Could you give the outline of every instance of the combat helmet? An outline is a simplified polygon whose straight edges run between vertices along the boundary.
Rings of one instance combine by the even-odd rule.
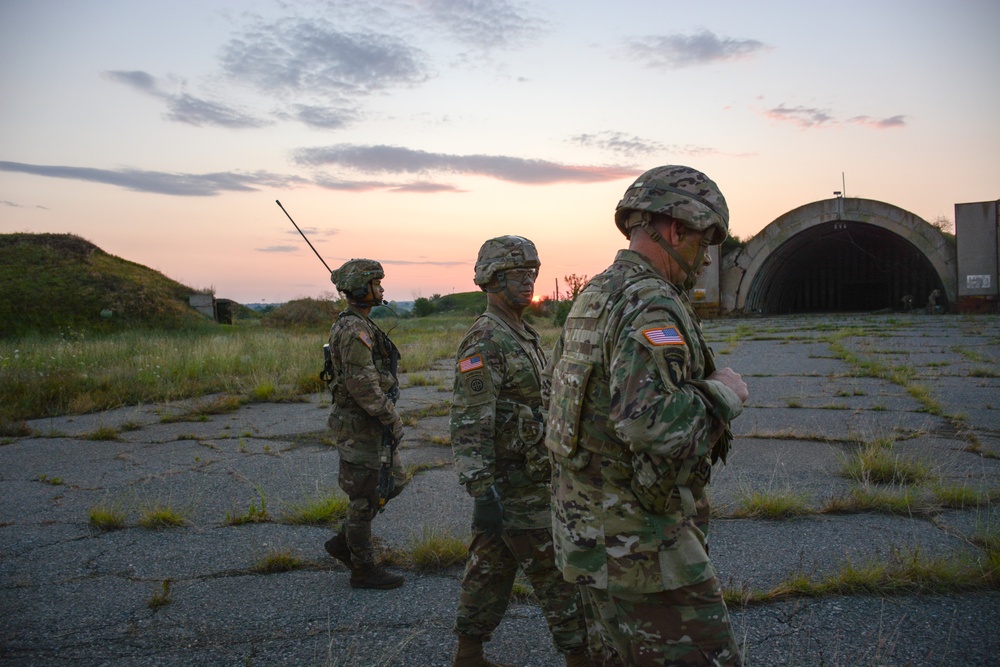
[[[331,271],[331,281],[341,293],[345,294],[350,300],[360,301],[365,298],[369,283],[374,279],[384,279],[384,271],[380,263],[374,260],[360,258],[347,260],[340,268]]]
[[[484,292],[497,273],[516,268],[540,268],[540,263],[535,245],[529,240],[520,236],[506,235],[486,240],[481,247],[475,265],[474,281]]]
[[[701,172],[690,167],[675,165],[655,167],[644,173],[628,188],[616,207],[615,216],[616,227],[629,239],[632,228],[650,222],[652,214],[661,214],[683,222],[685,226],[699,231],[710,230],[705,236],[710,246],[721,244],[728,235],[729,210],[725,199],[716,183]]]

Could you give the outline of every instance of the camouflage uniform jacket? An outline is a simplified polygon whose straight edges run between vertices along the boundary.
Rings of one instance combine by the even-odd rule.
[[[329,341],[333,377],[329,384],[332,394],[332,407],[328,422],[342,458],[349,462],[373,468],[379,468],[378,448],[381,444],[383,425],[392,426],[400,421],[393,397],[398,395],[399,388],[398,381],[391,372],[391,358],[395,347],[389,339],[369,318],[352,306],[348,306],[331,327]]]
[[[550,493],[548,488],[551,472],[548,453],[544,446],[540,377],[546,361],[537,332],[525,323],[511,323],[497,310],[489,308],[478,318],[459,346],[450,419],[451,440],[459,479],[473,496],[482,494],[494,483],[502,496],[506,528],[528,529],[551,526]]]
[[[655,271],[643,255],[622,249],[611,267],[590,281],[574,302],[546,373],[551,376],[546,445],[554,453],[553,526],[557,563],[567,580],[613,592],[654,593],[699,583],[714,576],[706,545],[707,503],[702,494],[711,472],[711,450],[730,421],[742,411],[742,403],[733,391],[720,382],[704,380],[714,370],[714,359],[703,338],[698,321],[684,295]],[[695,500],[703,510],[704,521],[696,521]]]

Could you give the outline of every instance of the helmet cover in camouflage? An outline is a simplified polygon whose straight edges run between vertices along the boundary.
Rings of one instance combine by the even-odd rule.
[[[384,278],[384,272],[380,263],[370,259],[350,259],[337,269],[331,272],[331,281],[341,293],[347,294],[365,288],[371,280]]]
[[[632,212],[645,212],[664,215],[683,222],[685,226],[700,231],[708,230],[709,244],[714,245],[721,244],[728,234],[729,213],[727,203],[717,184],[700,171],[685,166],[669,165],[651,169],[640,176],[627,190],[616,208],[615,221],[618,228],[628,238],[638,221]]]
[[[540,263],[535,245],[529,240],[520,236],[507,235],[487,240],[480,249],[475,267],[474,283],[482,288],[490,283],[497,272],[518,268],[540,268]]]

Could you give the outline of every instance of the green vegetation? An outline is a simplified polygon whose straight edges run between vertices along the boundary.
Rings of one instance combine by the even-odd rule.
[[[60,331],[83,330],[94,332],[109,332],[137,329],[175,330],[213,326],[210,321],[188,305],[188,300],[197,290],[174,281],[147,267],[107,254],[92,243],[73,234],[0,234],[0,282],[2,293],[0,300],[0,337],[21,337],[36,333],[49,334]],[[48,307],[38,308],[40,298]]]
[[[186,513],[169,505],[151,505],[142,508],[140,512],[140,517],[138,523],[141,527],[152,529],[159,529],[184,526],[188,523]]]
[[[260,505],[258,506],[255,500],[251,500],[251,502],[247,512],[242,515],[234,515],[227,511],[224,525],[234,526],[252,523],[258,523],[269,522],[271,518],[267,510],[266,499],[262,490],[258,486],[258,493],[260,500]]]
[[[994,561],[981,562],[966,556],[942,556],[928,559],[923,557],[918,549],[911,552],[894,550],[888,555],[858,564],[846,560],[840,570],[815,581],[804,574],[796,575],[767,591],[753,591],[728,588],[723,591],[728,604],[739,605],[765,604],[785,599],[800,597],[817,597],[837,595],[888,595],[912,593],[927,594],[996,588],[1000,581]]]
[[[865,512],[874,512],[905,516],[928,516],[937,510],[932,498],[912,487],[894,487],[886,489],[871,487],[862,487],[850,490],[847,494],[834,497],[827,501],[819,511],[825,514],[849,514]]]
[[[805,495],[791,492],[774,492],[754,491],[741,494],[738,503],[738,507],[731,516],[741,518],[780,519],[806,515],[814,513],[808,506],[808,500]]]
[[[865,444],[851,457],[846,460],[842,468],[842,474],[864,485],[877,484],[918,484],[931,479],[930,464],[921,459],[905,458],[893,453],[893,439],[879,439]]]
[[[298,503],[292,504],[281,514],[280,521],[287,524],[328,526],[340,521],[346,516],[349,502],[347,498],[338,494],[320,493]]]
[[[55,486],[59,486],[65,484],[61,477],[50,477],[47,475],[43,474],[41,475],[37,475],[35,479],[40,482],[51,485]]]
[[[172,602],[171,593],[171,588],[172,580],[168,578],[163,580],[159,589],[160,590],[156,590],[146,605],[154,611]]]
[[[304,565],[303,561],[293,553],[291,549],[288,548],[269,550],[261,559],[251,566],[250,570],[256,573],[263,574],[268,574],[286,572],[302,568]]]
[[[126,524],[126,519],[124,514],[120,508],[113,506],[100,504],[91,508],[89,512],[89,523],[100,530],[105,531],[111,531],[124,528]]]
[[[79,436],[83,439],[95,441],[116,441],[120,439],[118,429],[103,425],[89,433]]]
[[[403,559],[408,565],[417,570],[423,571],[443,569],[464,564],[467,554],[467,544],[465,540],[449,533],[425,526],[420,537],[416,537],[411,539],[407,553]]]

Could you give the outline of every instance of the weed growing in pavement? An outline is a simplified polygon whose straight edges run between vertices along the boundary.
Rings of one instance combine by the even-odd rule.
[[[310,525],[327,526],[341,521],[347,514],[349,500],[340,494],[320,493],[299,503],[292,504],[280,515],[279,522],[294,525]]]
[[[436,381],[422,373],[412,373],[407,376],[408,380],[408,387],[432,386],[436,385]]]
[[[980,490],[967,485],[961,485],[947,486],[935,485],[931,490],[935,498],[941,507],[948,509],[964,509],[985,506],[1000,501],[1000,489]]]
[[[429,444],[437,446],[447,447],[451,447],[450,435],[445,434],[441,436],[433,435],[426,437],[425,439]]]
[[[126,518],[124,513],[120,508],[110,505],[99,504],[93,507],[89,511],[89,523],[100,530],[105,531],[109,531],[118,530],[124,528],[126,524]]]
[[[435,461],[431,461],[412,464],[406,467],[405,472],[407,479],[412,479],[417,474],[426,470],[434,469],[451,466],[453,462],[446,460],[437,460]]]
[[[881,438],[864,444],[855,454],[844,461],[841,471],[842,475],[855,480],[864,485],[877,484],[918,484],[932,479],[930,464],[922,459],[905,458],[893,453],[894,438]]]
[[[737,509],[730,516],[737,518],[781,519],[797,516],[802,516],[816,513],[809,507],[807,497],[803,494],[794,493],[790,491],[781,492],[759,491],[752,491],[739,494]]]
[[[421,535],[410,539],[407,552],[402,555],[402,561],[414,569],[421,571],[439,570],[461,565],[465,562],[467,555],[467,541],[441,529],[424,526]]]
[[[235,526],[251,523],[258,523],[269,522],[271,518],[267,510],[266,498],[261,488],[258,486],[257,490],[260,500],[260,507],[257,506],[256,500],[251,500],[250,506],[246,514],[240,515],[231,514],[227,510],[224,525]]]
[[[163,580],[159,589],[154,592],[147,604],[150,609],[156,610],[172,602],[171,593],[171,588],[172,580],[168,578]]]
[[[115,441],[120,440],[120,434],[119,430],[113,427],[102,425],[93,431],[79,436],[82,439],[93,441]]]
[[[35,480],[43,483],[55,486],[59,486],[65,484],[62,478],[53,476],[52,478],[47,475],[43,474],[36,476]]]
[[[848,514],[870,512],[907,516],[928,516],[938,509],[927,495],[912,487],[894,487],[887,489],[866,486],[854,489],[845,494],[836,496],[827,501],[818,511],[823,514]]]
[[[965,590],[981,590],[996,586],[996,581],[982,564],[964,554],[924,558],[919,549],[908,551],[895,550],[859,565],[847,559],[837,571],[815,580],[802,572],[794,574],[768,591],[749,590],[745,587],[738,589],[728,586],[724,588],[724,597],[728,603],[745,606],[765,604],[789,598],[858,595],[940,594]]]
[[[184,526],[188,523],[187,512],[179,510],[169,505],[150,505],[140,509],[140,515],[138,521],[138,525],[145,528],[154,529],[159,529]]]
[[[286,572],[302,568],[304,564],[302,560],[294,554],[290,548],[270,550],[259,560],[251,566],[250,570],[256,573],[262,574],[266,574]]]

